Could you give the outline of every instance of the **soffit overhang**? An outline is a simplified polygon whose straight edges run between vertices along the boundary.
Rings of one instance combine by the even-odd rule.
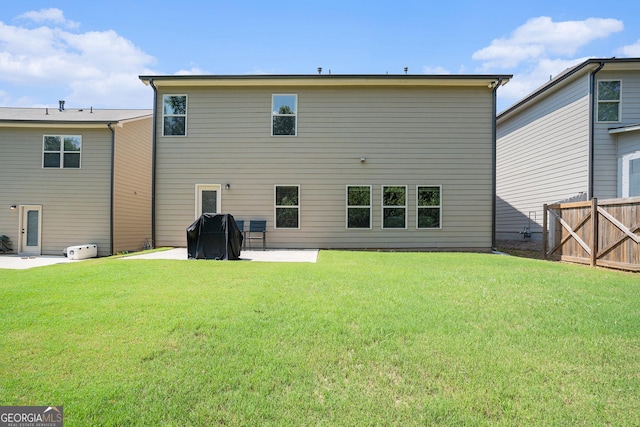
[[[240,75],[168,75],[146,75],[138,77],[147,85],[152,84],[157,87],[314,87],[411,87],[434,86],[472,86],[493,88],[499,83],[505,85],[512,76],[508,75]]]

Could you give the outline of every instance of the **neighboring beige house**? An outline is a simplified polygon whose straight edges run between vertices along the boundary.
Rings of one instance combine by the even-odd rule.
[[[508,81],[508,75],[311,75],[173,76],[140,76],[141,80],[155,90],[153,230],[155,246],[186,246],[186,228],[203,212],[229,213],[247,224],[250,219],[267,220],[267,248],[361,248],[462,250],[487,251],[492,248],[495,193],[494,183],[495,151],[495,99],[497,88]]]
[[[131,250],[140,250],[151,237],[151,156],[152,110],[136,110],[65,109],[62,100],[59,108],[0,108],[0,235],[9,235],[15,253],[61,255],[65,247],[83,244],[96,244],[100,256]]]
[[[530,225],[531,239],[540,241],[542,237],[543,205],[568,200],[588,200],[594,197],[602,199],[640,196],[640,58],[610,59],[589,59],[555,77],[539,89],[497,116],[497,240],[523,240],[523,230]]]

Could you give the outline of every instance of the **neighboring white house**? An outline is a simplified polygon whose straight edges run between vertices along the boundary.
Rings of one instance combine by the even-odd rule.
[[[528,96],[497,116],[497,197],[496,236],[498,240],[512,240],[523,239],[523,232],[529,225],[533,240],[541,241],[543,217],[543,205],[568,200],[586,200],[596,197],[602,199],[640,195],[640,58],[610,59],[589,59],[562,73]]]
[[[152,110],[138,110],[65,109],[62,100],[59,108],[0,108],[0,235],[9,235],[15,253],[61,255],[66,247],[88,243],[98,245],[98,255],[103,256],[126,250],[140,250],[151,237],[151,151]]]
[[[267,220],[267,246],[271,248],[361,248],[464,250],[487,251],[492,248],[495,194],[495,97],[498,87],[508,81],[508,75],[311,75],[173,76],[140,76],[141,80],[155,90],[153,229],[155,246],[186,246],[186,227],[204,212],[229,213],[240,220]]]

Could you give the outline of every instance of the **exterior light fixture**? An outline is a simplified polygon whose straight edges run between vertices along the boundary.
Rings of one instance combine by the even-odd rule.
[[[365,163],[366,159],[365,157],[361,157],[360,159],[360,163]]]
[[[10,208],[10,210],[16,210],[17,206],[18,205],[11,205]]]
[[[231,186],[228,182],[225,186],[225,189],[228,190],[232,187]]]

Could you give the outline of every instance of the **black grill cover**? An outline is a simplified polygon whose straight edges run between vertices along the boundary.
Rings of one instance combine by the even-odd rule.
[[[243,238],[241,230],[238,227],[232,215],[228,214],[220,214],[204,213],[187,228],[187,237],[188,259],[197,259],[234,260],[239,260]]]

